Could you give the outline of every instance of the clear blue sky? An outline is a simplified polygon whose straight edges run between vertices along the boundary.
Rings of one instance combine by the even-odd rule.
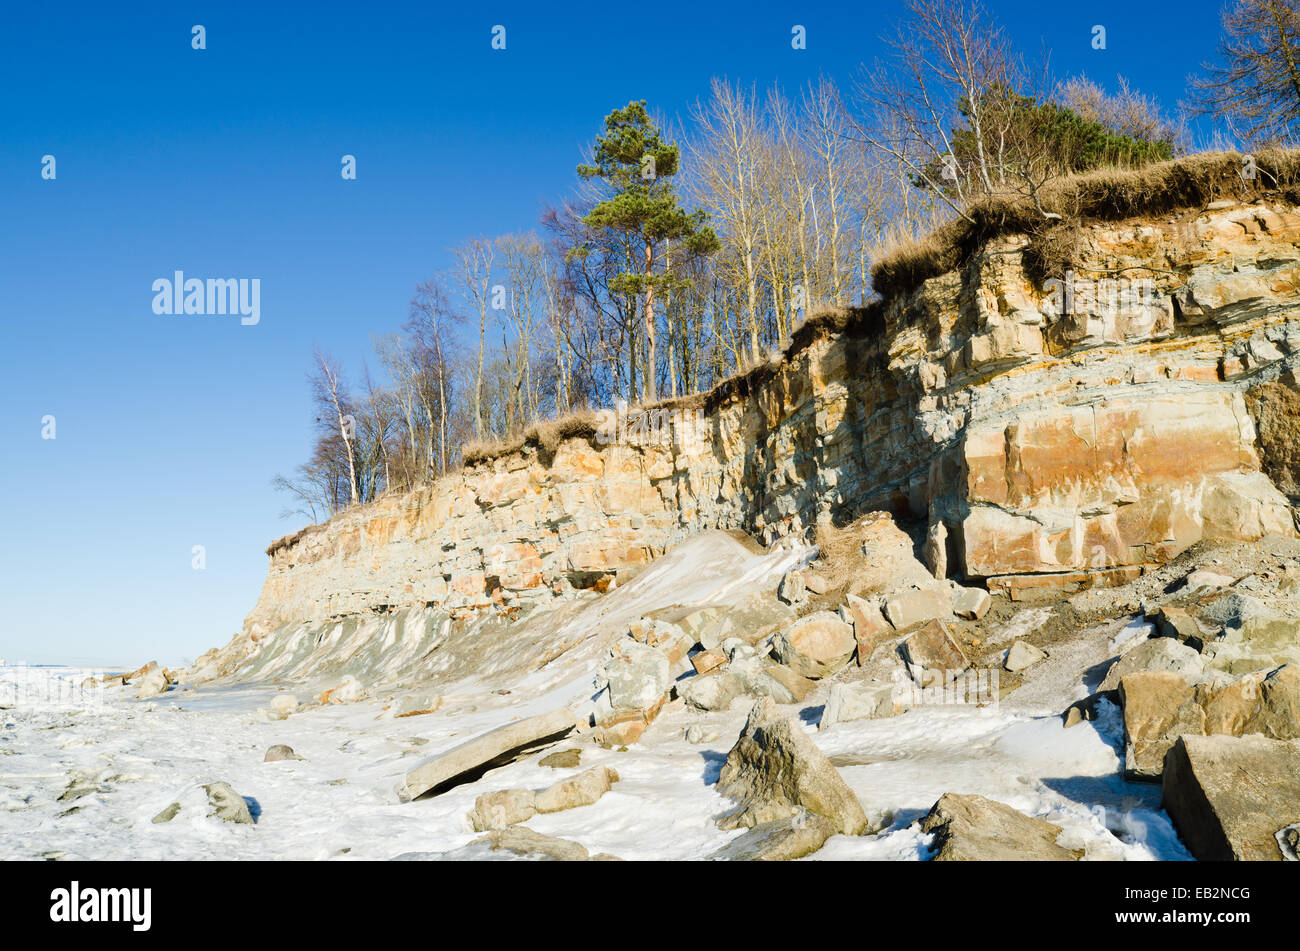
[[[575,185],[574,167],[608,111],[636,98],[667,114],[683,114],[714,76],[795,87],[822,72],[844,83],[874,54],[893,5],[747,2],[742,3],[633,3],[345,4],[9,4],[0,33],[0,405],[0,658],[47,663],[180,663],[229,638],[259,595],[267,541],[293,529],[268,481],[305,459],[311,414],[304,381],[312,346],[318,343],[355,369],[370,352],[371,336],[400,326],[414,283],[448,264],[446,248],[469,236],[532,228],[543,203],[561,198]],[[1083,72],[1108,85],[1118,72],[1171,107],[1183,94],[1184,78],[1215,49],[1219,3],[1160,4],[1006,2],[991,6],[1027,52],[1048,48],[1057,75]],[[156,316],[151,283],[179,268],[190,276],[260,278],[261,321],[248,327],[231,318]],[[357,156],[358,180],[341,180],[340,157]],[[507,27],[507,50],[490,49],[492,25]],[[807,27],[807,50],[789,48],[795,23]],[[1093,24],[1108,28],[1107,50],[1091,49]],[[207,50],[191,50],[192,25],[206,26]],[[56,156],[57,179],[40,178],[45,154]],[[191,568],[193,545],[206,548],[206,570]],[[56,439],[40,438],[45,415],[56,417]]]

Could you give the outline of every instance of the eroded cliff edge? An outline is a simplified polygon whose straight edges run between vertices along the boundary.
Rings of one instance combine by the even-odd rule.
[[[1121,578],[1169,559],[1201,538],[1252,541],[1266,534],[1296,534],[1289,498],[1300,475],[1290,446],[1298,415],[1294,367],[1300,356],[1300,209],[1285,200],[1227,201],[1158,219],[1080,224],[1074,237],[1071,293],[1030,275],[1042,270],[1027,235],[1004,235],[987,242],[960,267],[864,309],[818,314],[798,329],[782,355],[705,395],[659,404],[645,434],[618,421],[613,442],[590,433],[527,442],[411,494],[389,496],[271,545],[268,580],[230,651],[242,654],[275,629],[345,623],[401,610],[452,622],[494,606],[505,612],[632,573],[684,538],[709,528],[739,529],[766,543],[881,508],[926,523],[928,560],[937,573],[1006,588],[1081,572]]]

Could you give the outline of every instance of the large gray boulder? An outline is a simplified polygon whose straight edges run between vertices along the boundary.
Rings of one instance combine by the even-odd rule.
[[[1168,751],[1163,776],[1163,804],[1189,851],[1201,860],[1281,860],[1291,854],[1287,829],[1300,821],[1300,740],[1274,740],[1260,735],[1239,736],[1181,736]]]
[[[781,715],[770,698],[763,698],[755,703],[738,741],[729,753],[720,773],[718,791],[738,800],[741,808],[719,819],[719,827],[727,829],[751,827],[798,815],[801,810],[830,819],[836,832],[857,836],[866,830],[868,821],[860,802],[835,768],[798,723]]]
[[[490,769],[509,763],[568,735],[576,725],[574,714],[566,707],[554,711],[507,724],[465,742],[442,754],[423,761],[408,772],[396,789],[399,801],[408,802],[426,793],[438,793],[461,783],[477,779]]]
[[[1030,817],[1003,803],[980,796],[945,793],[921,822],[921,831],[934,834],[935,861],[1074,861],[1081,857],[1081,851],[1065,849],[1056,843],[1062,828],[1047,821]]]

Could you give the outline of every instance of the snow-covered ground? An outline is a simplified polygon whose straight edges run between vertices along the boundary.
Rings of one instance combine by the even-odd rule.
[[[541,788],[591,765],[609,764],[622,779],[595,805],[531,818],[529,828],[627,859],[704,859],[740,833],[718,831],[714,819],[733,805],[713,788],[719,770],[744,721],[748,705],[739,702],[727,713],[703,714],[671,705],[638,743],[623,752],[603,750],[579,736],[555,747],[582,749],[581,767],[561,770],[538,765],[541,752],[434,798],[399,804],[393,787],[414,763],[504,722],[565,702],[576,686],[568,683],[544,692],[475,693],[471,683],[435,714],[393,719],[377,699],[320,707],[272,721],[261,711],[279,688],[271,686],[184,686],[154,700],[133,700],[130,688],[78,694],[84,670],[0,668],[0,704],[18,703],[0,714],[0,859],[388,859],[407,853],[449,853],[476,839],[465,817],[479,793],[509,787]],[[893,719],[849,722],[817,732],[824,689],[803,705],[789,707],[855,790],[870,815],[893,814],[892,824],[879,836],[833,837],[812,859],[925,859],[930,839],[910,826],[945,792],[980,793],[1062,826],[1062,845],[1086,848],[1088,859],[1188,859],[1159,803],[1159,787],[1121,779],[1122,727],[1112,706],[1097,720],[1065,730],[1060,719],[1001,706],[923,706]],[[172,801],[191,797],[194,785],[224,779],[250,801],[256,825],[236,825],[184,811],[169,823],[150,820]],[[263,763],[265,749],[290,744],[304,760]],[[682,734],[692,723],[718,735],[714,741],[692,746]],[[22,677],[28,680],[25,698],[2,690]],[[85,794],[60,801],[71,785]]]

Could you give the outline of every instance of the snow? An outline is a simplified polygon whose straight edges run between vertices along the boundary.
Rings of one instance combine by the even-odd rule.
[[[133,687],[81,690],[88,670],[0,667],[0,859],[308,859],[343,861],[457,854],[478,838],[465,817],[481,793],[512,787],[539,789],[595,765],[609,765],[621,778],[594,805],[530,818],[528,828],[626,859],[704,859],[742,833],[718,830],[715,819],[735,806],[716,791],[717,776],[749,710],[742,700],[727,712],[703,713],[670,702],[639,742],[625,750],[604,750],[577,734],[554,748],[582,750],[579,768],[541,767],[542,751],[436,796],[401,804],[394,788],[413,765],[504,723],[567,706],[580,713],[591,708],[597,664],[609,643],[643,612],[675,603],[732,603],[810,558],[807,547],[787,547],[757,556],[721,532],[684,541],[630,582],[609,593],[526,618],[493,641],[454,636],[441,651],[463,653],[452,667],[432,667],[419,684],[376,686],[356,702],[311,707],[276,720],[265,709],[281,689],[307,700],[316,690],[307,674],[283,683],[212,683],[180,687],[151,700],[136,700]],[[1160,786],[1127,782],[1122,776],[1122,723],[1114,706],[1102,702],[1097,719],[1065,729],[1059,714],[1070,701],[1089,692],[1099,664],[1145,632],[1145,625],[1118,623],[1081,632],[1033,668],[1020,689],[985,707],[927,702],[895,718],[840,723],[823,732],[817,728],[830,683],[787,711],[829,757],[883,831],[868,837],[835,836],[809,859],[928,859],[932,842],[914,825],[944,792],[981,794],[1062,826],[1061,844],[1086,850],[1087,859],[1188,859],[1160,805]],[[207,816],[201,784],[225,780],[247,799],[256,824],[238,826]],[[405,689],[438,693],[444,704],[433,714],[394,718],[391,701]],[[542,665],[505,649],[518,636],[572,645]],[[1040,627],[1042,616],[1028,609],[995,640],[1007,643]],[[265,750],[288,743],[304,759],[263,763]],[[717,738],[696,746],[683,736],[693,724]],[[151,821],[173,801],[182,809],[169,823]]]
[[[719,831],[714,820],[734,805],[714,789],[719,769],[746,716],[743,702],[727,713],[705,714],[674,708],[656,720],[641,742],[625,752],[603,750],[577,736],[557,747],[583,750],[578,769],[540,767],[540,752],[437,797],[400,805],[393,789],[414,762],[501,723],[545,707],[546,697],[518,699],[483,693],[456,713],[392,719],[376,700],[320,707],[276,721],[261,713],[276,687],[229,686],[176,690],[153,701],[132,700],[130,688],[116,688],[101,705],[68,703],[0,711],[0,859],[387,859],[412,852],[441,853],[460,849],[479,837],[464,818],[481,792],[508,787],[541,788],[589,766],[606,764],[622,778],[596,805],[529,819],[529,828],[627,859],[705,859],[739,833]],[[894,814],[882,835],[853,838],[838,835],[810,859],[926,859],[930,840],[911,826],[943,792],[980,793],[1063,826],[1062,844],[1088,848],[1088,858],[1149,859],[1187,858],[1159,804],[1159,786],[1128,783],[1121,778],[1117,710],[1065,731],[1059,718],[1034,717],[998,709],[955,706],[919,708],[892,719],[846,723],[818,732],[816,705],[790,709],[839,768],[871,815]],[[224,779],[249,800],[257,825],[233,825],[205,816],[198,785]],[[262,763],[267,746],[289,743],[305,760]],[[691,746],[682,735],[691,722],[720,734],[714,742]],[[75,777],[89,778],[96,790],[72,801],[57,800]],[[175,800],[183,809],[170,823],[154,824],[151,818]],[[81,672],[46,669],[42,676],[71,681]]]

